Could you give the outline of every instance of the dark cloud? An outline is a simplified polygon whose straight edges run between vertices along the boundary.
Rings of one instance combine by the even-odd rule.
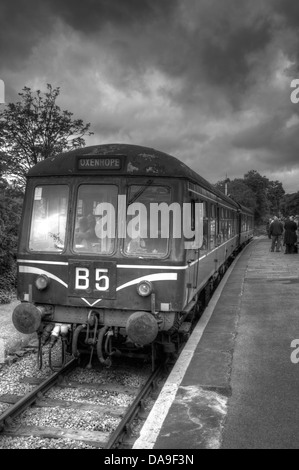
[[[299,25],[299,3],[293,0],[274,0],[273,4],[273,8],[276,13],[280,15],[284,19],[285,23],[285,26],[289,28],[293,28],[297,29]]]
[[[214,38],[210,38],[206,39],[202,48],[202,61],[206,68],[206,75],[207,79],[211,80],[213,84],[231,86],[235,84],[242,89],[246,86],[251,66],[248,60],[248,57],[258,51],[259,53],[268,44],[271,38],[271,33],[270,22],[265,20],[265,22],[257,27],[253,25],[227,33],[224,32],[222,42],[215,42]]]
[[[154,22],[158,19],[167,17],[171,18],[173,12],[176,8],[177,0],[165,0],[161,1],[155,0],[85,0],[84,2],[76,0],[49,0],[53,13],[61,18],[68,24],[78,30],[88,33],[93,33],[98,31],[102,26],[111,24],[122,29],[130,29],[134,25],[142,25]]]
[[[255,166],[271,171],[282,167],[284,159],[288,165],[298,166],[297,124],[287,125],[292,116],[299,113],[289,100],[291,78],[299,78],[298,38],[299,34],[299,4],[293,0],[126,0],[2,0],[0,4],[0,33],[1,77],[5,82],[8,99],[13,100],[24,85],[39,88],[47,83],[61,87],[62,108],[68,109],[92,124],[95,135],[91,144],[101,141],[125,141],[153,146],[182,158],[209,180],[215,170],[221,173],[216,182],[232,167],[241,176]]]
[[[245,0],[240,0],[236,3],[229,0],[222,2],[213,0],[199,2],[191,0],[185,4],[185,9],[181,8],[182,3],[174,0],[87,0],[83,2],[78,0],[18,1],[18,9],[13,1],[3,0],[1,4],[1,31],[0,36],[1,56],[16,67],[21,65],[41,38],[50,33],[51,29],[57,20],[61,21],[78,32],[106,44],[107,49],[129,71],[134,69],[137,73],[150,66],[158,68],[172,77],[184,79],[185,87],[178,98],[182,98],[187,88],[193,99],[198,95],[198,81],[208,82],[210,86],[223,87],[232,98],[248,85],[250,65],[248,60],[249,56],[264,49],[271,39],[271,17],[268,11],[261,10],[256,1],[250,2],[251,8],[258,12],[249,21]]]
[[[51,31],[53,19],[46,3],[36,0],[21,0],[17,1],[3,0],[0,4],[0,54],[2,67],[8,66],[18,69],[22,67],[23,63],[27,58],[33,48],[43,36]]]
[[[274,116],[269,118],[266,122],[258,124],[243,132],[240,132],[238,136],[233,139],[232,143],[235,147],[252,151],[256,153],[260,152],[259,160],[266,162],[284,167],[299,166],[298,162],[299,146],[298,136],[299,126],[299,118],[292,124],[288,125],[286,119],[278,116]]]

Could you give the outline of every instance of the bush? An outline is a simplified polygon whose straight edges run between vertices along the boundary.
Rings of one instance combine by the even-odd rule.
[[[5,181],[0,176],[0,304],[9,303],[15,295],[17,272],[16,263],[19,225],[21,216],[23,197],[22,191]]]
[[[13,290],[9,291],[2,289],[0,289],[0,304],[8,304],[12,302],[15,296],[15,294]]]
[[[0,275],[0,290],[6,291],[10,291],[16,289],[17,271],[16,263],[14,263],[10,268],[5,271],[5,273]]]

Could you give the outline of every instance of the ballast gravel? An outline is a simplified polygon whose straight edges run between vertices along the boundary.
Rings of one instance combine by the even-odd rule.
[[[100,389],[100,384],[117,384],[116,386],[124,387],[135,391],[143,385],[149,374],[149,369],[146,365],[135,371],[131,368],[101,369],[82,369],[78,368],[69,374],[67,381],[99,385],[99,388],[61,388],[57,387],[49,390],[45,398],[57,399],[104,406],[126,407],[130,405],[135,396]],[[91,431],[98,431],[110,433],[118,426],[120,418],[92,410],[76,410],[69,408],[49,407],[30,408],[13,420],[13,426],[23,425]],[[42,362],[42,367],[39,371],[36,352],[29,352],[18,361],[11,364],[4,365],[0,371],[0,396],[8,394],[21,396],[31,391],[35,387],[28,383],[23,383],[21,379],[32,378],[45,379],[53,374],[48,361],[48,351],[46,346],[43,351]],[[0,449],[91,449],[95,447],[79,441],[68,439],[52,439],[37,437],[12,437],[0,433]],[[57,347],[52,349],[52,365],[55,361],[59,364],[61,353]],[[0,414],[9,408],[10,404],[0,402]]]
[[[75,414],[73,410],[65,409],[54,407],[48,408],[46,407],[41,409],[33,408],[28,409],[19,417],[13,420],[13,427],[18,426],[25,422],[27,426],[54,427],[66,429],[72,429],[90,431],[112,432],[116,427],[120,420],[116,418],[93,411],[81,410],[76,410]]]
[[[124,394],[118,394],[114,392],[111,392],[86,389],[62,389],[56,388],[51,390],[47,393],[47,397],[54,399],[59,399],[72,401],[82,403],[92,403],[100,405],[105,405],[128,406],[132,401],[132,397]]]
[[[7,436],[2,436],[0,443],[0,449],[94,449],[94,447],[90,445],[78,441],[67,439],[57,439],[39,438],[33,437],[19,438],[15,438]]]

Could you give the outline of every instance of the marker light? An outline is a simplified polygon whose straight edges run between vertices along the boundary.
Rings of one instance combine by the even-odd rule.
[[[152,283],[149,281],[145,280],[145,281],[140,282],[137,287],[137,291],[139,295],[144,297],[148,296],[152,293],[153,289]]]
[[[50,280],[46,275],[39,275],[35,281],[35,284],[38,290],[42,290],[46,289],[49,284]]]

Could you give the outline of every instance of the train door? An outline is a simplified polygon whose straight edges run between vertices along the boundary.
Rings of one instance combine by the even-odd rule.
[[[195,233],[191,240],[186,244],[186,255],[188,275],[187,274],[188,298],[188,303],[191,301],[196,292],[198,281],[198,261],[201,248],[203,244],[203,226],[204,208],[204,204],[198,199],[193,198],[190,203],[190,207],[191,211],[190,215],[191,217],[191,225],[190,223],[191,232]]]
[[[242,222],[242,216],[240,212],[237,213],[237,217],[238,223],[237,221],[238,237],[238,244],[240,247],[242,236],[241,237]]]
[[[216,244],[218,247],[221,243],[220,225],[220,221],[222,217],[222,211],[224,210],[217,205],[217,209],[216,224]]]

